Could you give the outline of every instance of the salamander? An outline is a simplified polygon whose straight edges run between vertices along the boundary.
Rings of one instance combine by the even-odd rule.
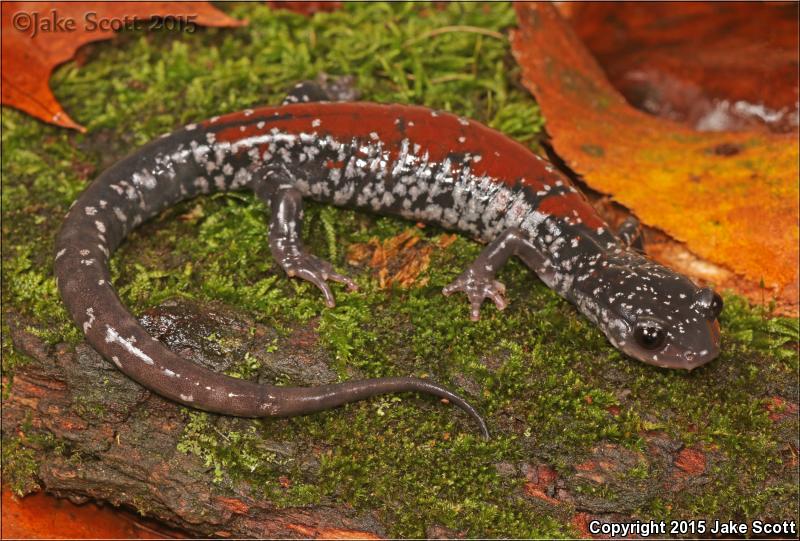
[[[320,411],[382,393],[416,391],[445,398],[468,413],[488,438],[487,425],[474,407],[457,394],[429,380],[407,377],[378,378],[313,387],[281,387],[254,383],[210,371],[175,354],[145,330],[121,302],[110,279],[109,258],[134,228],[180,201],[215,192],[250,189],[271,210],[268,241],[272,256],[288,276],[306,280],[318,286],[328,307],[336,304],[329,281],[356,289],[355,282],[306,249],[301,238],[304,199],[404,218],[458,231],[486,244],[479,258],[442,291],[447,295],[463,291],[470,302],[470,318],[478,320],[481,304],[488,298],[501,310],[506,307],[505,288],[495,275],[512,255],[605,332],[609,342],[629,356],[652,365],[690,370],[714,359],[719,351],[721,298],[710,288],[697,286],[686,277],[648,259],[641,250],[641,235],[636,220],[628,220],[614,232],[571,181],[548,161],[500,133],[473,120],[418,106],[332,101],[322,86],[301,82],[281,106],[249,109],[187,126],[150,143],[108,168],[80,195],[67,214],[55,243],[55,273],[62,298],[71,316],[93,348],[131,378],[157,394],[191,407],[224,414],[251,417],[290,416]]]

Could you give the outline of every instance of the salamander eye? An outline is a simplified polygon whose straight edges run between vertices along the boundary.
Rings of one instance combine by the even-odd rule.
[[[666,333],[661,327],[654,323],[649,321],[641,323],[637,326],[634,332],[634,338],[639,345],[645,349],[650,350],[655,350],[660,348],[664,343],[666,337]]]
[[[718,294],[709,288],[701,288],[697,293],[695,297],[696,307],[705,318],[709,320],[713,320],[717,318],[721,312],[723,307],[723,301],[719,294]]]
[[[709,319],[717,319],[721,312],[723,308],[723,301],[720,295],[715,292],[713,296],[713,299],[709,308]]]

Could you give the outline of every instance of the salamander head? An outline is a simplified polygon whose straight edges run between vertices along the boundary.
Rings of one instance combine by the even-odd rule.
[[[691,370],[709,362],[720,353],[720,335],[718,318],[723,306],[722,298],[710,288],[698,288],[686,277],[643,258],[635,266],[609,265],[600,269],[592,280],[595,306],[588,307],[612,344],[630,356],[646,363],[662,367]]]

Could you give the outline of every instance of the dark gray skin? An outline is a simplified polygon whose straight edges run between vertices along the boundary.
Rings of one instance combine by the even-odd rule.
[[[147,333],[121,303],[110,281],[108,259],[134,227],[180,201],[215,191],[250,189],[271,209],[269,244],[273,256],[287,274],[316,284],[330,307],[335,303],[328,281],[340,282],[352,291],[355,283],[306,250],[301,240],[304,198],[423,221],[462,231],[488,244],[477,260],[443,291],[446,295],[462,290],[471,302],[471,317],[477,320],[482,302],[488,297],[502,310],[506,305],[503,286],[495,275],[510,256],[517,256],[545,282],[604,330],[611,343],[632,357],[657,366],[691,369],[712,360],[720,350],[717,317],[722,307],[720,296],[641,256],[641,235],[636,221],[627,221],[615,236],[576,191],[550,164],[499,134],[465,119],[420,108],[366,104],[344,107],[325,103],[306,108],[303,103],[326,98],[328,94],[316,85],[303,83],[286,99],[286,108],[250,111],[188,127],[151,143],[103,172],[78,199],[66,218],[56,241],[55,275],[67,309],[92,346],[128,376],[154,392],[185,405],[217,413],[249,417],[290,416],[312,413],[384,393],[416,391],[447,399],[470,415],[488,438],[486,423],[471,405],[448,389],[427,380],[406,377],[374,379],[307,388],[262,385],[214,373],[180,357]],[[444,158],[431,158],[443,149],[437,139],[440,129],[454,134],[453,147],[492,144],[482,164],[482,153],[449,151]],[[510,172],[505,155],[519,161],[521,168],[531,173],[531,179],[494,177],[491,168]],[[371,122],[376,126],[343,142],[342,138]],[[419,131],[419,126],[431,124],[433,131]]]

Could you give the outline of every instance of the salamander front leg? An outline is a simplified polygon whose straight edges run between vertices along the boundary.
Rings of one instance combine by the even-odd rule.
[[[630,216],[621,224],[617,231],[617,236],[628,246],[640,252],[644,253],[643,233],[639,221],[635,217]]]
[[[517,228],[509,228],[488,244],[475,261],[460,275],[442,290],[446,297],[457,291],[463,291],[467,296],[471,305],[470,317],[473,321],[480,319],[480,308],[485,298],[489,298],[494,302],[499,310],[503,310],[507,305],[504,295],[505,291],[505,285],[495,279],[496,274],[512,255],[518,255],[530,268],[535,268],[541,260],[538,250],[532,245],[523,231]]]
[[[353,280],[336,272],[330,263],[309,253],[302,243],[300,236],[302,228],[303,213],[301,192],[294,188],[279,189],[270,199],[271,215],[269,242],[272,255],[290,277],[297,277],[311,282],[321,290],[329,307],[335,306],[335,299],[326,281],[330,280],[345,284],[350,291],[358,288]]]

